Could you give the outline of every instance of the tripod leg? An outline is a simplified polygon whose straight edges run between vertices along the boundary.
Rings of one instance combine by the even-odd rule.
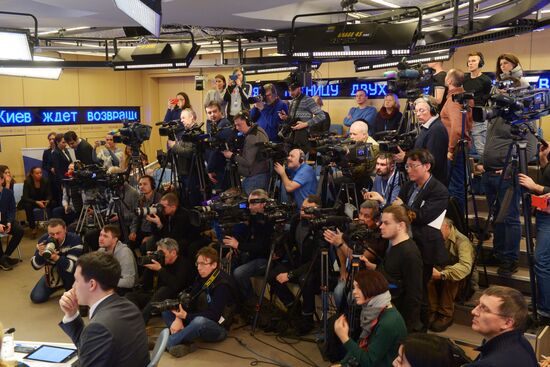
[[[252,326],[251,334],[254,335],[257,325],[266,289],[267,289],[267,281],[272,264],[272,260],[275,250],[276,242],[272,241],[267,265],[266,269],[262,283],[262,288],[260,294],[258,298],[258,302],[256,305],[256,309]]]

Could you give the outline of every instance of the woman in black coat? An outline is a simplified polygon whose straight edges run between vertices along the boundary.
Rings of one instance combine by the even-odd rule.
[[[374,133],[373,138],[378,141],[378,138],[376,134],[382,132],[390,130],[398,130],[402,117],[402,113],[398,110],[400,110],[399,100],[396,94],[390,93],[392,94],[387,94],[384,98],[384,103],[376,116],[374,127]]]
[[[36,166],[31,168],[31,169],[23,184],[23,194],[19,206],[24,208],[30,228],[32,229],[32,236],[36,235],[36,225],[33,211],[36,208],[48,211],[48,218],[50,214],[52,196],[51,187],[47,181],[43,176],[42,168],[37,166]]]

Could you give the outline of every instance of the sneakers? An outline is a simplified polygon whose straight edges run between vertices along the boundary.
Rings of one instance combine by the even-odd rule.
[[[0,258],[0,269],[7,271],[13,270],[13,268],[11,264],[10,264],[7,256],[4,256]]]
[[[434,332],[443,332],[447,330],[453,323],[453,318],[451,317],[438,316],[435,321],[431,323],[429,329]]]
[[[176,358],[180,358],[190,353],[194,352],[197,348],[195,344],[179,344],[168,348],[168,350],[169,354],[170,354]]]
[[[499,275],[509,277],[515,273],[516,271],[517,273],[518,266],[518,262],[516,261],[511,261],[507,260],[507,261],[502,262],[502,264],[498,267],[497,272]]]

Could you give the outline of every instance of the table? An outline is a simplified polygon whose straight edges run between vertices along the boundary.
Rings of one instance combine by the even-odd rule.
[[[51,363],[35,361],[24,359],[24,357],[28,354],[24,353],[15,353],[15,357],[17,361],[22,362],[26,364],[31,367],[69,367],[79,358],[76,356],[72,358],[72,359],[65,363]],[[70,343],[53,343],[47,342],[25,341],[20,341],[16,340],[15,345],[29,346],[33,347],[37,347],[41,345],[49,345],[70,348],[76,348],[74,344]]]

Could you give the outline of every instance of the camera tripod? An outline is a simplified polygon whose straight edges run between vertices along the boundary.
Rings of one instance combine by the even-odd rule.
[[[111,196],[111,200],[107,209],[107,213],[114,213],[117,215],[119,227],[121,232],[121,236],[125,241],[128,240],[128,236],[129,234],[126,227],[124,223],[123,210],[123,205],[125,206],[127,205],[123,202],[124,198],[124,186],[119,191],[123,193],[120,196],[118,190],[111,190],[112,195]]]
[[[484,270],[484,279],[488,286],[487,268],[483,258],[483,239],[487,236],[489,224],[494,228],[494,224],[504,222],[506,216],[516,190],[520,190],[520,197],[522,205],[522,214],[524,221],[524,227],[528,260],[533,318],[536,324],[538,323],[537,302],[537,282],[534,270],[535,261],[534,256],[534,248],[533,237],[531,231],[531,197],[528,191],[519,185],[518,174],[521,173],[527,175],[528,171],[527,143],[526,136],[530,133],[536,136],[534,130],[526,123],[516,124],[511,126],[511,133],[513,141],[510,143],[502,171],[499,176],[496,194],[495,197],[489,205],[489,210],[488,217],[481,235],[478,239],[477,249],[474,261],[474,265],[468,278],[469,280],[480,257],[482,261]],[[498,193],[502,187],[503,181],[509,179],[513,182],[500,202]],[[500,204],[500,210],[496,214],[497,204]]]
[[[330,207],[334,204],[335,200],[335,186],[332,168],[330,164],[324,164],[321,169],[320,176],[317,187],[317,192],[321,197],[322,207]]]
[[[191,186],[195,184],[195,180],[191,180],[194,172],[198,181],[198,187],[202,201],[208,200],[211,195],[211,192],[208,192],[209,188],[209,180],[208,176],[206,172],[205,165],[204,153],[201,147],[197,146],[196,150],[193,156],[186,187],[185,188],[186,192],[186,196],[189,200],[189,205],[197,205],[200,203],[194,203],[192,199],[194,199],[191,194],[194,190]]]
[[[89,195],[93,197],[86,199],[80,212],[75,230],[76,233],[83,235],[82,230],[83,232],[84,226],[89,227],[95,228],[102,229],[105,224],[103,217],[101,215],[99,206],[96,201],[96,198],[91,195]],[[91,211],[93,220],[93,224],[91,226],[85,222],[87,222],[88,211]]]
[[[174,188],[176,192],[180,192],[181,186],[182,184],[179,178],[178,171],[178,159],[176,153],[175,155],[171,149],[166,153],[166,158],[161,166],[161,170],[160,181],[157,186],[157,191],[160,192],[162,188],[162,180],[164,176],[166,169],[169,165],[170,169],[170,185]]]
[[[224,172],[222,186],[222,190],[228,188],[237,188],[240,190],[242,190],[240,175],[238,172],[238,168],[234,160],[230,159],[226,159],[226,163],[224,168]]]
[[[464,99],[462,103],[461,116],[461,136],[455,146],[454,156],[452,161],[451,168],[449,175],[449,186],[451,185],[453,174],[457,169],[462,169],[462,197],[457,198],[460,202],[462,211],[465,234],[468,238],[473,239],[469,223],[469,217],[468,196],[471,196],[475,228],[475,235],[479,236],[480,227],[476,199],[472,184],[473,171],[470,164],[469,143],[465,135],[467,114],[470,110],[469,99]]]
[[[145,175],[145,169],[141,157],[141,153],[142,153],[140,148],[141,144],[136,145],[130,145],[131,154],[126,173],[130,177],[134,177],[136,187],[139,178]]]

